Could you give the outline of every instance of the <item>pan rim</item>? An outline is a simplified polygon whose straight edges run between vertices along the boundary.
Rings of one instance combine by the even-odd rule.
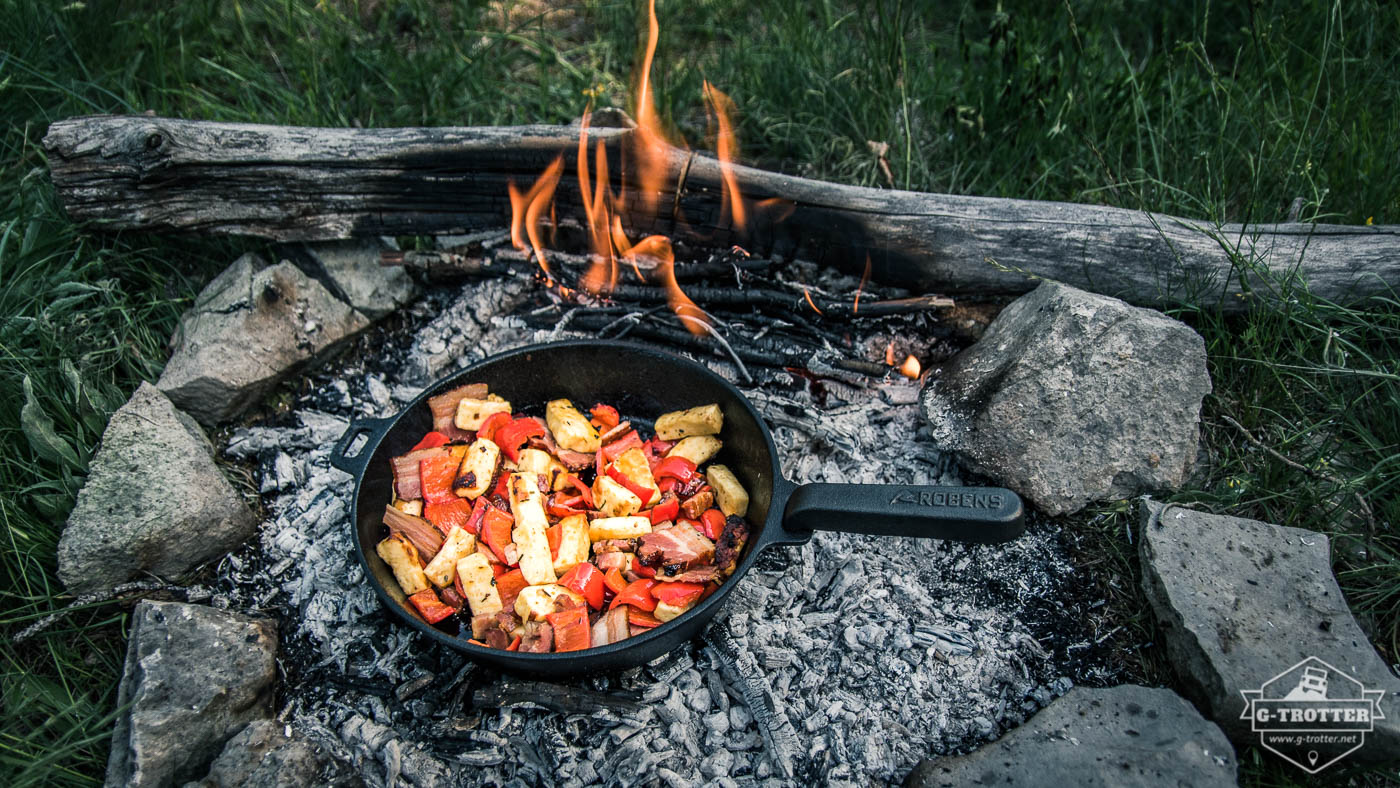
[[[351,535],[362,572],[382,604],[405,623],[445,646],[494,661],[509,660],[529,669],[583,660],[596,661],[626,654],[629,650],[645,651],[647,646],[671,636],[679,626],[708,623],[766,546],[775,542],[769,529],[781,528],[782,506],[791,485],[782,474],[777,450],[769,426],[752,402],[732,383],[703,364],[671,351],[631,342],[591,339],[576,339],[530,344],[493,354],[433,382],[394,415],[379,420],[384,426],[368,439],[355,456],[364,458],[355,475],[350,510]],[[598,348],[650,357],[691,369],[712,379],[738,404],[747,410],[760,429],[768,454],[771,484],[769,509],[762,525],[751,535],[744,555],[733,573],[717,591],[679,617],[623,641],[581,651],[540,653],[508,652],[472,644],[465,638],[450,635],[422,621],[391,597],[370,566],[366,547],[360,536],[358,508],[364,477],[383,443],[398,428],[400,421],[430,397],[461,383],[464,378],[485,367],[543,351],[554,352],[578,347]]]

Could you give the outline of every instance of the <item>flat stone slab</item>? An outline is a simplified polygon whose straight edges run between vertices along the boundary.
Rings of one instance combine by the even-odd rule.
[[[1203,340],[1188,326],[1161,313],[1048,281],[1002,310],[978,342],[935,371],[928,380],[921,403],[936,439],[957,453],[970,469],[1014,490],[1051,515],[1073,512],[1094,501],[1123,499],[1142,491],[1178,489],[1186,480],[1198,451],[1200,404],[1211,388]]]
[[[177,785],[204,776],[227,741],[253,721],[271,718],[276,671],[275,656],[277,639],[275,623],[198,605],[147,601],[138,604],[133,614],[124,674],[119,689],[118,708],[129,706],[129,711],[117,721],[105,780],[107,788]]]
[[[1249,720],[1240,718],[1246,706],[1244,691],[1257,691],[1267,682],[1311,657],[1348,674],[1368,690],[1385,690],[1379,705],[1386,719],[1377,719],[1363,746],[1346,756],[1349,762],[1400,762],[1400,685],[1355,620],[1332,572],[1328,536],[1311,531],[1145,501],[1140,508],[1143,587],[1164,633],[1165,645],[1187,694],[1239,744],[1261,743]],[[1329,697],[1341,697],[1347,682],[1331,675]]]
[[[1106,689],[1074,688],[1004,737],[967,755],[921,761],[904,783],[911,788],[939,788],[961,786],[1100,786],[1118,788],[1157,788],[1164,785],[1203,788],[1237,785],[1237,762],[1232,748],[1221,730],[1171,690],[1127,685]]]
[[[176,404],[208,427],[231,419],[264,397],[278,382],[367,327],[370,321],[287,261],[266,268],[254,254],[242,256],[204,288],[193,307],[182,316],[173,351],[157,385]]]
[[[342,298],[371,320],[379,320],[413,298],[416,292],[414,282],[402,266],[380,266],[380,254],[382,250],[398,248],[390,242],[364,238],[341,241],[307,244],[306,251],[319,264]]]
[[[250,537],[256,529],[256,518],[213,461],[213,447],[198,424],[179,410],[154,386],[143,382],[127,403],[112,415],[65,527],[57,551],[58,575],[70,592],[81,594],[105,589],[148,573],[175,580],[210,559],[224,554]]]

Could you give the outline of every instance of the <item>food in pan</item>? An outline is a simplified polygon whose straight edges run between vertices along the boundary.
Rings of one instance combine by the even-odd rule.
[[[722,449],[723,414],[717,404],[705,404],[659,416],[654,436],[645,436],[609,404],[596,403],[585,412],[567,398],[544,403],[543,418],[519,414],[512,403],[477,383],[429,398],[435,428],[407,453],[392,459],[394,496],[383,517],[389,533],[376,547],[415,610],[426,622],[450,631],[469,629],[472,643],[486,647],[539,653],[575,651],[615,643],[674,619],[715,591],[734,571],[751,529],[745,521],[750,497],[740,481],[726,466],[712,462]]]

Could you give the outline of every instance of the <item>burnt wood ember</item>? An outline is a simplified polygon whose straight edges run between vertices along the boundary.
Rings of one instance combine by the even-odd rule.
[[[1107,655],[1123,632],[1094,630],[1096,600],[1077,579],[1063,535],[1050,523],[1034,522],[1024,538],[995,547],[818,533],[807,546],[767,554],[740,582],[704,637],[643,668],[594,679],[542,684],[499,676],[400,627],[379,606],[352,554],[347,508],[353,481],[328,466],[329,449],[352,417],[393,415],[433,380],[492,353],[527,343],[597,334],[593,319],[614,321],[631,313],[568,304],[524,278],[485,277],[427,289],[420,301],[366,336],[338,360],[288,392],[291,409],[234,430],[222,451],[247,466],[265,492],[260,540],[223,561],[212,589],[216,603],[278,617],[281,631],[282,717],[374,786],[391,784],[613,785],[737,783],[865,785],[898,782],[922,757],[970,750],[1023,720],[1074,684],[1112,684],[1119,678]],[[958,349],[926,312],[842,324],[839,343],[798,334],[798,324],[759,314],[720,313],[735,353],[785,352],[792,369],[755,363],[747,393],[771,425],[787,477],[802,481],[959,483],[958,469],[919,423],[916,384],[895,376],[832,377],[841,358],[875,362],[894,338],[926,359]],[[835,293],[856,282],[816,277],[792,263],[771,264],[763,276],[808,280]],[[693,350],[724,375],[742,377],[715,344],[662,344],[672,350]],[[725,559],[738,535],[725,527],[714,560]],[[663,312],[655,324],[692,338]],[[630,556],[639,546],[626,541],[605,556]]]

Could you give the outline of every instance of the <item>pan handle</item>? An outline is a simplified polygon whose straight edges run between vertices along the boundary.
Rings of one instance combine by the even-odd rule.
[[[337,441],[330,454],[330,462],[333,467],[357,478],[361,476],[370,456],[369,448],[386,432],[393,419],[388,417],[380,419],[360,419],[352,421],[348,428]],[[368,436],[353,456],[345,454],[355,440],[360,435]]]
[[[819,530],[990,543],[1004,542],[1019,536],[1025,529],[1024,507],[1020,498],[1013,492],[1004,488],[901,485],[851,485],[815,483],[797,486],[787,501],[782,522],[785,531],[800,533]]]

